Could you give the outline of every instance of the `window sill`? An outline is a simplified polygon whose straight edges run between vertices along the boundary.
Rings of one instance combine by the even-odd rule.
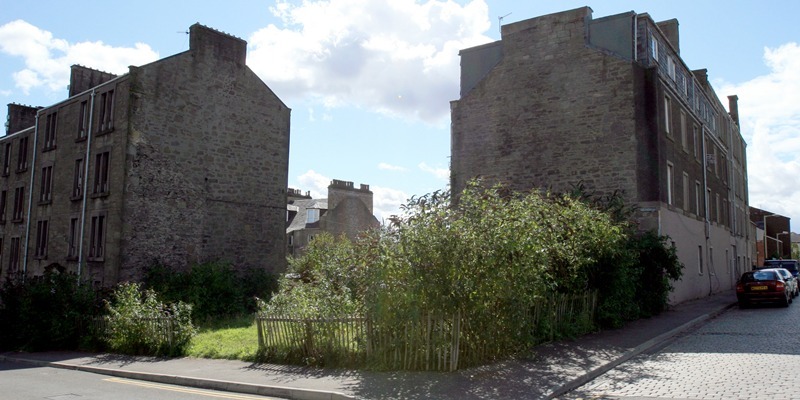
[[[101,258],[95,258],[87,257],[87,261],[90,262],[100,263],[104,262],[104,258],[100,257]]]
[[[76,256],[67,256],[66,259],[66,261],[77,261],[78,259],[78,257]]]
[[[42,151],[42,153],[51,151],[56,150],[57,147],[54,145],[52,146],[43,148]]]
[[[102,130],[99,130],[96,132],[96,136],[100,136],[108,134],[114,131],[114,127],[113,127]]]
[[[23,168],[17,168],[15,172],[18,174],[22,173],[27,172],[27,166]]]
[[[80,136],[75,139],[75,141],[76,143],[83,142],[87,140],[87,136]]]
[[[52,200],[47,200],[43,201],[40,201],[36,204],[40,206],[48,205],[52,204]]]
[[[18,218],[20,219],[12,219],[11,222],[14,223],[21,223],[25,220],[22,218]]]
[[[75,201],[79,201],[83,199],[83,196],[82,195],[78,196],[73,196],[69,199],[74,202]]]
[[[90,198],[101,198],[108,197],[110,193],[111,192],[104,192],[100,193],[95,193],[91,194]]]

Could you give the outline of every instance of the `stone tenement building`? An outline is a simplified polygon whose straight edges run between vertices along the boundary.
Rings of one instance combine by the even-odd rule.
[[[451,105],[451,186],[457,194],[471,177],[482,177],[490,182],[504,182],[518,190],[537,188],[567,191],[581,181],[590,192],[605,194],[620,191],[628,204],[638,206],[639,228],[670,236],[686,269],[669,301],[678,302],[734,287],[739,273],[752,265],[745,146],[739,130],[737,96],[729,96],[730,113],[726,112],[709,83],[706,70],[690,70],[680,56],[678,20],[656,22],[649,15],[629,12],[593,20],[591,8],[585,7],[504,25],[500,41],[461,51],[461,97]]]
[[[190,50],[138,67],[131,66],[127,74],[117,76],[73,65],[68,99],[42,109],[9,104],[8,133],[0,139],[3,172],[0,181],[0,278],[19,272],[31,276],[39,274],[49,265],[58,264],[99,286],[140,278],[143,268],[158,263],[181,268],[200,262],[217,260],[278,271],[285,267],[285,206],[288,165],[290,110],[246,65],[246,41],[197,24],[190,27]]]
[[[358,234],[366,230],[379,227],[380,223],[373,213],[373,192],[369,189],[369,185],[361,184],[359,188],[355,188],[353,182],[334,179],[328,187],[328,197],[324,199],[312,199],[308,193],[304,195],[301,190],[289,188],[287,198],[287,220],[286,224],[287,254],[293,255],[297,254],[312,240],[315,235],[326,232],[336,236],[344,235],[351,240],[356,238]]]

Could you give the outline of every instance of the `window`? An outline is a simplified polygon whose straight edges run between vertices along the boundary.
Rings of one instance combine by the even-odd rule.
[[[700,211],[701,197],[701,190],[700,183],[699,181],[695,181],[695,211],[696,215],[700,216],[701,215]]]
[[[320,215],[320,210],[318,209],[307,209],[307,219],[306,223],[314,223],[318,221],[319,221]]]
[[[5,176],[9,175],[10,171],[10,160],[12,149],[12,145],[10,142],[5,145],[5,150],[3,160],[3,176]]]
[[[674,168],[672,164],[668,162],[667,165],[667,203],[671,206],[673,203],[673,188],[674,172]]]
[[[668,57],[668,73],[671,79],[674,80],[676,79],[676,68],[675,63],[672,57]]]
[[[57,118],[57,112],[53,112],[46,116],[46,123],[44,135],[44,146],[43,150],[45,151],[54,149],[56,145]]]
[[[651,55],[653,59],[657,62],[658,62],[659,56],[659,49],[658,42],[655,37],[656,36],[651,36],[650,40],[651,48]]]
[[[17,272],[19,267],[20,245],[20,238],[16,237],[17,238],[11,238],[10,245],[9,270],[9,274]]]
[[[682,207],[684,211],[690,211],[690,197],[689,193],[690,189],[689,178],[688,173],[684,172],[682,179],[683,202]]]
[[[108,183],[109,153],[109,152],[104,152],[96,155],[95,164],[95,176],[93,194],[105,194],[109,192]]]
[[[72,195],[72,199],[78,199],[82,198],[83,194],[84,176],[84,166],[83,159],[76,159],[74,166],[74,173]]]
[[[686,127],[686,115],[684,111],[680,111],[680,125],[679,129],[680,129],[681,140],[682,146],[684,151],[688,153],[688,141]]]
[[[100,108],[98,117],[98,133],[105,133],[113,130],[113,109],[114,91],[110,90],[100,95],[100,102],[99,106]]]
[[[5,223],[6,221],[6,214],[7,192],[6,190],[2,190],[1,192],[0,190],[0,223]]]
[[[668,136],[669,135],[671,131],[670,127],[671,123],[671,99],[667,96],[665,96],[664,103],[664,121],[665,125],[664,129]]]
[[[52,178],[53,166],[47,166],[42,168],[41,186],[41,190],[39,202],[42,203],[50,203],[52,199]]]
[[[47,256],[48,232],[48,220],[37,221],[37,228],[36,245],[34,257],[38,259],[45,259]]]
[[[288,246],[291,247],[293,246],[293,236],[291,233],[288,237]]]
[[[25,187],[19,187],[15,189],[14,205],[13,206],[12,222],[21,222],[23,218],[24,201],[24,197]]]
[[[719,193],[715,194],[715,220],[717,223],[721,223],[721,214],[720,216],[721,209],[720,202],[720,198]]]
[[[697,125],[693,125],[693,153],[696,159],[697,157],[698,159],[698,147],[699,149],[698,142],[698,127]]]
[[[19,141],[18,157],[17,172],[24,172],[27,168],[27,157],[28,137],[22,137]]]
[[[90,241],[88,259],[94,261],[102,261],[104,255],[105,225],[105,215],[101,214],[99,215],[92,216],[91,220],[90,235]]]
[[[711,202],[711,197],[712,199],[711,192],[711,188],[706,188],[707,193],[706,194],[706,200],[705,205],[709,208],[705,210],[706,216],[709,220],[710,220],[713,214],[713,210],[711,210],[712,205]]]
[[[68,259],[77,259],[78,255],[78,235],[80,234],[79,229],[80,229],[79,220],[76,216],[70,219],[69,231],[68,244]]]
[[[701,276],[704,272],[703,253],[703,249],[701,244],[699,247],[698,245],[698,261],[699,273]]]
[[[88,101],[82,101],[80,104],[80,109],[78,129],[78,139],[85,139],[87,135],[88,131],[88,119],[89,115],[88,110],[89,109],[88,105]]]

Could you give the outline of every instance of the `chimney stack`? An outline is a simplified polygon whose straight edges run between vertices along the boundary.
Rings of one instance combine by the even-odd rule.
[[[738,105],[738,96],[736,95],[730,95],[732,96],[728,96],[729,102],[729,113],[732,119],[733,119],[737,126],[740,126],[739,120]]]

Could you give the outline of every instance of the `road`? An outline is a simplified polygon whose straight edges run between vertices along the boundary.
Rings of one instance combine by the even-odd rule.
[[[686,332],[660,348],[634,358],[563,397],[569,399],[800,399],[800,296],[787,308],[768,306],[741,310],[733,308],[692,331]]]
[[[0,361],[0,399],[29,400],[37,399],[66,400],[105,400],[109,399],[122,400],[188,400],[211,399],[261,400],[277,400],[276,398],[206,390],[112,377],[85,372],[46,367],[34,367],[27,364]]]

